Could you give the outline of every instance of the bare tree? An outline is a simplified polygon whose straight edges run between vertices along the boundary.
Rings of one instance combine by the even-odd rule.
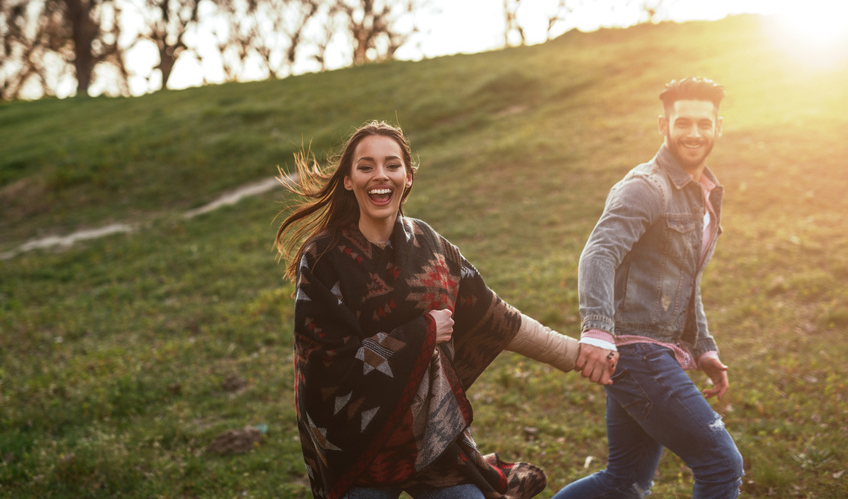
[[[380,0],[331,0],[330,15],[339,19],[345,35],[349,38],[352,50],[352,64],[358,64],[391,59],[399,48],[408,42],[418,31],[414,18],[416,13],[427,7],[428,0],[408,0],[402,1]]]
[[[151,78],[152,73],[133,75],[125,63],[125,53],[142,40],[150,40],[155,46],[160,59],[153,70],[161,72],[161,86],[166,88],[179,57],[213,58],[222,65],[227,81],[243,78],[248,67],[263,67],[268,77],[282,77],[293,73],[298,62],[314,59],[326,70],[328,53],[343,37],[348,39],[349,53],[341,56],[349,65],[390,59],[419,33],[415,16],[430,5],[431,0],[0,0],[0,29],[3,45],[0,63],[0,88],[3,98],[17,98],[24,88],[41,88],[41,95],[54,95],[62,78],[76,80],[77,95],[85,95],[96,78],[100,87],[108,78],[109,86],[121,94],[129,94],[128,80],[133,77]],[[211,53],[200,44],[202,36],[213,40]]]
[[[95,63],[95,57],[91,50],[92,44],[99,31],[99,26],[92,17],[93,9],[98,6],[96,0],[87,1],[83,0],[64,0],[67,10],[66,15],[75,57],[71,59],[75,67],[77,80],[77,94],[87,93]]]
[[[298,52],[305,39],[305,32],[307,25],[319,14],[320,4],[319,0],[266,0],[265,11],[258,17],[270,21],[269,25],[270,29],[261,30],[261,23],[257,23],[255,49],[265,64],[270,75],[274,77],[280,77],[291,72],[297,58]]]
[[[289,21],[287,25],[281,26],[280,31],[289,36],[288,44],[285,60],[289,67],[293,66],[296,60],[298,50],[301,44],[304,40],[304,32],[307,25],[318,13],[320,5],[318,0],[298,0],[291,3],[297,14],[293,16],[289,16]]]
[[[246,60],[251,57],[271,77],[281,77],[290,74],[302,43],[306,41],[304,32],[307,26],[319,12],[321,5],[320,0],[218,0],[221,13],[228,20],[218,25],[215,30],[218,47],[228,79],[235,79],[243,70]]]
[[[323,22],[322,28],[319,32],[311,37],[310,43],[316,52],[310,57],[320,65],[320,70],[323,71],[327,69],[327,55],[330,43],[334,34],[339,30],[336,20],[331,16],[324,24]]]
[[[663,13],[669,10],[679,0],[633,0],[636,5],[643,13],[647,18],[646,22],[653,23],[658,22],[661,18]]]
[[[524,45],[526,41],[525,34],[523,29],[518,22],[517,14],[521,4],[521,0],[504,0],[504,14],[505,18],[504,45],[506,47],[513,45],[511,41],[512,35],[514,34],[518,37],[518,41],[517,45]]]
[[[579,7],[574,5],[570,0],[559,0],[553,11],[549,13],[547,17],[546,40],[547,41],[551,40],[554,32],[554,28],[560,23],[566,21]],[[582,6],[582,1],[577,4]]]
[[[61,51],[65,53],[65,61],[71,61],[74,66],[77,83],[77,95],[86,95],[95,75],[94,71],[97,64],[108,63],[118,68],[119,85],[126,85],[126,80],[120,77],[127,74],[118,40],[120,36],[120,24],[117,20],[117,9],[112,0],[63,0],[65,21],[72,45],[70,53],[67,46]]]
[[[246,60],[250,52],[250,48],[253,43],[253,34],[252,23],[259,22],[253,15],[260,0],[217,0],[218,16],[212,24],[210,33],[215,41],[217,56],[226,81],[235,81],[244,69]],[[212,55],[198,51],[194,54],[202,60]]]
[[[175,65],[182,53],[189,49],[186,40],[186,36],[191,30],[196,29],[199,23],[199,8],[202,0],[146,0],[144,5],[136,8],[136,13],[140,18],[143,25],[139,34],[139,39],[147,39],[155,44],[160,60],[154,68],[160,71],[162,88],[166,88]]]
[[[42,72],[43,68],[38,64],[50,40],[50,34],[61,29],[61,22],[56,22],[59,17],[50,15],[42,17],[40,12],[34,14],[35,8],[29,8],[26,0],[0,2],[0,28],[3,40],[3,57],[0,63],[0,77],[2,77],[2,98],[13,99],[19,97],[23,88],[30,82],[41,87],[43,92],[49,95],[46,80]]]
[[[126,71],[121,51],[117,45],[121,27],[117,21],[117,10],[112,0],[43,0],[29,1],[13,0],[0,3],[0,16],[3,22],[3,58],[2,65],[4,98],[17,98],[28,83],[37,84],[44,95],[54,95],[58,81],[64,76],[72,73],[76,81],[77,95],[86,95],[95,77],[95,67],[105,62],[117,67],[118,85],[125,84]]]

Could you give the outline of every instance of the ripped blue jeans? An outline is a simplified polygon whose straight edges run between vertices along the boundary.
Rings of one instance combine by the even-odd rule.
[[[668,348],[648,343],[619,346],[620,359],[613,378],[614,383],[605,387],[607,394],[606,416],[609,457],[607,468],[570,484],[556,494],[553,499],[626,498],[643,498],[648,495],[663,449],[667,448],[680,457],[694,473],[693,499],[730,499],[738,497],[744,471],[742,457],[721,419],[678,363]]]

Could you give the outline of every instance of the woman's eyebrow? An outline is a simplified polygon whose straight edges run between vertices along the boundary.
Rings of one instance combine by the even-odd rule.
[[[369,161],[374,161],[374,158],[369,156],[362,156],[364,157],[359,157],[356,161],[357,163],[364,160]],[[400,160],[401,158],[395,155],[385,156],[384,160],[391,160],[393,159]]]

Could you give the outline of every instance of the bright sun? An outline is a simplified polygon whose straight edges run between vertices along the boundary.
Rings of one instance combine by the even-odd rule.
[[[782,13],[778,14],[778,20],[790,36],[797,37],[800,41],[820,45],[828,45],[846,41],[848,37],[848,3],[841,1],[814,0],[802,3],[798,3],[792,8],[787,7]]]
[[[808,64],[818,66],[831,66],[844,64],[848,57],[848,3],[843,0],[809,0],[805,2],[782,2],[780,11],[775,16],[776,24],[775,37],[787,52],[798,57]]]

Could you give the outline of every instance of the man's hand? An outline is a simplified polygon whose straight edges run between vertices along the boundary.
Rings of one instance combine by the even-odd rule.
[[[703,390],[704,397],[708,399],[717,395],[719,401],[728,389],[729,385],[728,377],[727,373],[728,367],[722,363],[718,357],[712,356],[705,356],[699,361],[699,366],[709,377],[712,380],[714,387]]]
[[[615,370],[619,354],[614,351],[605,349],[592,345],[581,343],[578,358],[576,362],[575,369],[581,372],[582,376],[589,379],[593,382],[605,385],[609,385],[613,383],[611,377]]]

